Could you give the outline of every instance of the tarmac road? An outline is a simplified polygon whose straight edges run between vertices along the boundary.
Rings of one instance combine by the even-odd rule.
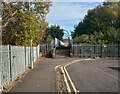
[[[20,83],[19,83],[13,88],[8,92],[55,92],[55,67],[62,64],[66,62],[71,62],[75,60],[76,60],[75,63],[78,60],[83,60],[76,63],[70,65],[66,67],[66,69],[68,72],[71,78],[74,85],[79,92],[117,92],[118,90],[118,74],[120,71],[120,69],[118,73],[117,66],[118,68],[118,61],[116,60],[85,60],[78,58],[66,58],[62,59],[51,59],[43,60],[31,71],[23,78],[22,78]]]
[[[91,60],[87,61],[86,60],[73,64],[69,65],[71,66],[66,67],[67,70],[76,88],[79,92],[118,92],[118,80],[119,80],[118,77],[118,73],[120,73],[120,70],[118,70],[118,60]]]

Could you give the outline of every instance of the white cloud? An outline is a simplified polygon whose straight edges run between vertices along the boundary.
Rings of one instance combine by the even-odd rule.
[[[103,3],[98,2],[100,3],[96,2],[61,2],[57,3],[59,2],[54,2],[51,8],[50,12],[47,16],[47,21],[51,24],[57,24],[61,26],[61,27],[65,29],[70,30],[72,29],[73,31],[74,25],[75,25],[79,23],[80,21],[81,20],[82,20],[87,13],[88,10],[91,9],[92,9],[96,6],[101,4]]]
[[[53,3],[53,5],[50,12],[47,16],[48,20],[54,20],[58,21],[63,20],[67,20],[76,19],[83,18],[86,13],[87,15],[87,11],[91,6],[86,4],[88,7],[85,6],[85,2],[84,4],[83,2],[84,5],[83,5],[80,3]]]

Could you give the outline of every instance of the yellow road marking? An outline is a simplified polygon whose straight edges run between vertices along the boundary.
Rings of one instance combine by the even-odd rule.
[[[64,70],[63,69],[63,67],[61,67],[62,72],[63,72],[64,80],[66,84],[68,92],[71,92],[71,90],[66,77],[65,74]]]
[[[57,69],[58,68],[62,65],[57,65],[55,68],[55,72]]]
[[[73,61],[66,64],[59,65],[55,67],[55,70],[60,67],[61,69],[63,74],[63,73],[64,79],[68,92],[71,93],[70,85],[69,87],[68,80],[70,81],[71,86],[72,86],[73,90],[74,90],[75,94],[78,94],[79,91],[76,88],[66,68],[68,66],[70,65],[79,62],[79,61],[83,61],[83,60],[93,60],[93,59],[83,59],[83,60],[79,60],[79,59],[78,60],[73,60]],[[66,73],[66,76],[65,73]],[[68,80],[67,79],[68,78]],[[67,76],[67,77],[66,77]]]
[[[69,80],[75,93],[78,94],[78,92],[72,80],[67,71],[65,67],[63,67]]]

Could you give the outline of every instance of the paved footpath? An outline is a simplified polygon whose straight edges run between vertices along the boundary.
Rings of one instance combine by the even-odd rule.
[[[21,82],[17,84],[14,88],[9,91],[10,92],[55,92],[55,69],[54,71],[55,66],[56,66],[63,63],[68,62],[72,60],[72,58],[68,58],[66,59],[51,59],[43,60],[39,63],[38,63],[36,67],[31,71],[23,78],[22,78]]]

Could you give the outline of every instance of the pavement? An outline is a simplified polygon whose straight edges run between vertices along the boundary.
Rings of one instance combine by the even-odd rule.
[[[56,66],[63,63],[68,62],[72,60],[72,58],[65,58],[63,59],[51,59],[43,60],[37,64],[37,66],[31,71],[23,78],[22,78],[20,83],[19,83],[8,92],[55,92],[55,69],[54,71],[55,66]]]

